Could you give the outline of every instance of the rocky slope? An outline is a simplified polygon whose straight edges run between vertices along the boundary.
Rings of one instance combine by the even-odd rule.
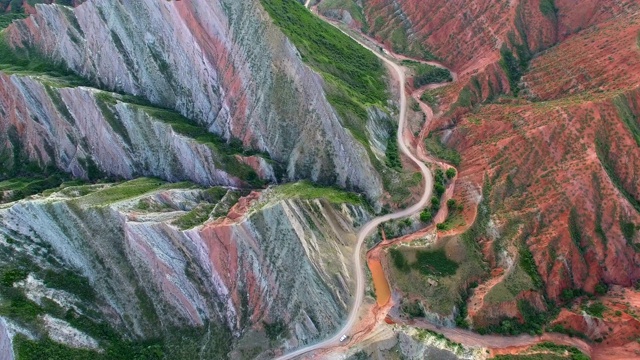
[[[640,257],[638,253],[640,214],[638,170],[640,158],[638,95],[639,54],[637,38],[640,3],[636,1],[517,1],[505,2],[487,1],[419,2],[407,0],[393,1],[380,0],[363,2],[333,1],[333,8],[349,9],[359,4],[363,20],[362,29],[395,51],[422,58],[437,58],[458,72],[458,83],[428,93],[438,107],[436,120],[427,126],[430,131],[429,148],[436,149],[438,140],[461,157],[454,198],[479,210],[466,214],[468,224],[478,214],[488,216],[480,231],[475,227],[466,232],[480,247],[491,272],[469,298],[469,322],[479,328],[494,325],[500,327],[505,319],[522,321],[522,302],[526,301],[539,311],[552,310],[554,305],[565,306],[584,293],[601,293],[611,284],[631,287],[640,277]]]
[[[277,346],[294,347],[323,337],[332,332],[345,314],[353,283],[348,270],[354,228],[370,217],[355,197],[348,197],[339,204],[333,196],[343,196],[334,190],[324,191],[329,200],[319,200],[303,194],[311,188],[308,184],[291,185],[241,197],[236,192],[219,188],[204,190],[185,184],[170,184],[148,179],[140,179],[118,184],[75,186],[6,205],[0,211],[0,259],[3,293],[0,309],[18,352],[28,349],[29,340],[49,338],[73,348],[100,348],[109,356],[117,356],[119,337],[135,342],[164,338],[158,348],[171,359],[195,356],[200,346],[221,357],[233,350],[245,357],[254,357]],[[172,337],[172,329],[182,329],[196,347],[183,346]],[[99,326],[116,329],[117,337],[106,330],[96,331]],[[292,191],[305,199],[289,200]],[[29,303],[30,313],[14,310],[25,306]]]
[[[263,152],[284,167],[286,179],[307,178],[319,182],[344,186],[364,192],[373,200],[379,199],[382,192],[382,182],[372,164],[366,148],[346,130],[325,97],[322,79],[301,62],[296,50],[272,22],[257,1],[240,2],[222,1],[157,2],[151,1],[128,3],[94,0],[74,8],[40,4],[36,6],[37,13],[8,27],[1,35],[14,55],[3,62],[14,65],[37,60],[46,63],[57,63],[83,78],[91,87],[134,95],[155,104],[178,112],[200,126],[228,141],[239,140],[243,147]],[[32,108],[39,106],[40,99],[25,96],[28,100],[26,106]],[[18,134],[29,143],[36,143],[37,139],[28,139],[23,127],[18,127]],[[3,98],[12,99],[20,94],[3,94]],[[129,164],[109,164],[126,169]],[[79,107],[95,108],[90,102]],[[105,158],[96,154],[96,163]],[[52,145],[58,139],[47,139]],[[370,122],[381,121],[378,116]]]
[[[1,132],[0,139],[9,146],[4,152],[6,156],[5,171],[26,158],[41,164],[52,164],[75,177],[87,179],[97,177],[95,166],[102,173],[121,178],[133,178],[137,176],[153,176],[171,181],[189,180],[204,185],[217,184],[239,186],[256,185],[259,181],[256,170],[262,174],[262,180],[276,182],[276,177],[272,166],[264,159],[255,163],[255,170],[245,163],[253,164],[239,150],[232,151],[223,140],[212,135],[204,143],[202,138],[188,134],[180,134],[180,126],[189,126],[189,121],[173,112],[118,100],[119,95],[84,87],[68,87],[51,79],[34,76],[0,74],[0,83],[3,89],[0,101],[0,109],[4,115],[0,127]],[[20,152],[23,159],[12,156]]]

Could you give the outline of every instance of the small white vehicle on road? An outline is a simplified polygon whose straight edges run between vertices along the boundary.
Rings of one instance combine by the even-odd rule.
[[[339,340],[341,341],[339,342],[345,342],[343,341],[347,340],[348,336],[346,335],[342,335]]]

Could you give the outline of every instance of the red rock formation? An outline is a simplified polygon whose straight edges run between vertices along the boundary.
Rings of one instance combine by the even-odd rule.
[[[493,244],[500,241],[511,241],[530,250],[544,285],[538,292],[558,302],[563,289],[579,288],[591,293],[600,282],[630,286],[640,278],[640,256],[636,251],[640,236],[626,239],[620,226],[624,223],[640,224],[640,139],[637,131],[640,98],[639,1],[555,1],[556,12],[543,13],[540,0],[518,0],[507,2],[463,0],[458,1],[372,0],[363,5],[369,33],[388,47],[412,56],[421,56],[420,48],[426,49],[459,74],[459,81],[439,91],[441,116],[428,125],[448,146],[458,150],[462,157],[455,197],[468,199],[469,204],[478,204],[477,196],[486,178],[491,185],[489,204],[497,231],[497,241],[487,241],[483,251],[493,267],[504,266],[494,254]],[[520,82],[520,98],[497,96],[511,92],[508,77],[500,63],[503,44],[517,55],[517,45],[529,51],[533,57]],[[513,315],[514,303],[469,308],[473,319],[480,322],[503,315]],[[453,106],[464,88],[475,110]],[[510,240],[502,238],[508,222],[518,222],[516,235]],[[511,261],[519,262],[518,255],[513,253]]]

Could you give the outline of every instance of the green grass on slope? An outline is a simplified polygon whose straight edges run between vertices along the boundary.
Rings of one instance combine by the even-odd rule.
[[[9,26],[14,20],[27,18],[26,17],[28,16],[25,14],[20,14],[13,13],[9,14],[6,14],[0,15],[0,30],[1,30]]]
[[[437,67],[432,65],[420,63],[415,61],[409,60],[403,60],[402,63],[404,65],[409,66],[415,69],[416,74],[413,80],[414,84],[414,87],[418,88],[428,84],[434,84],[453,81],[453,78],[449,70]]]
[[[139,178],[134,180],[124,182],[111,186],[105,188],[101,190],[97,191],[78,199],[79,203],[83,205],[97,205],[97,206],[109,204],[139,196],[156,190],[176,188],[187,187],[193,186],[189,183],[174,183],[176,184],[167,183],[161,180],[149,178]]]
[[[322,187],[315,185],[307,181],[288,184],[276,187],[274,191],[276,194],[281,195],[286,198],[293,198],[306,200],[319,199],[325,199],[332,203],[338,204],[347,203],[357,205],[363,204],[363,200],[359,195],[332,187]]]
[[[446,161],[456,166],[460,165],[461,159],[460,154],[454,149],[445,147],[440,141],[438,137],[431,132],[425,140],[425,144],[426,148],[430,154],[436,157]]]
[[[37,76],[45,76],[51,79],[51,82],[56,84],[56,86],[91,86],[89,81],[80,77],[68,69],[67,65],[61,62],[56,62],[47,58],[34,49],[22,48],[14,48],[10,46],[5,33],[0,32],[0,71],[10,74],[28,75]]]
[[[160,108],[152,105],[143,99],[126,95],[122,95],[106,92],[102,92],[95,96],[101,110],[111,125],[121,136],[126,134],[126,129],[113,113],[113,107],[119,101],[137,107],[155,120],[168,124],[176,133],[193,139],[200,143],[208,146],[217,156],[214,157],[215,165],[229,174],[245,181],[255,187],[263,187],[265,183],[252,168],[236,159],[235,155],[251,156],[256,155],[266,159],[278,172],[278,164],[274,163],[268,154],[244,148],[241,142],[235,139],[229,142],[218,135],[209,132],[204,128],[173,110]],[[128,140],[128,136],[122,138]]]
[[[367,119],[366,106],[374,104],[384,106],[388,98],[384,79],[385,71],[380,61],[375,55],[335,28],[316,17],[295,0],[261,0],[262,5],[270,15],[276,25],[279,26],[300,52],[303,61],[308,64],[323,76],[327,84],[326,92],[328,100],[342,118],[344,124],[360,142],[367,145],[365,125]]]

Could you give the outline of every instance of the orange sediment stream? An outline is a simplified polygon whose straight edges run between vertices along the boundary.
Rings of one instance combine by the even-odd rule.
[[[390,299],[391,294],[389,285],[385,276],[380,260],[376,259],[368,259],[367,262],[372,275],[376,296],[378,306],[385,306]]]

